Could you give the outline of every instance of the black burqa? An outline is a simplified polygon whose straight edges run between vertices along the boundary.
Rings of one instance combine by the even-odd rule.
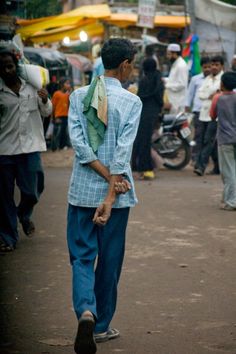
[[[141,114],[140,122],[137,134],[134,144],[133,148],[132,161],[132,167],[133,171],[144,172],[153,170],[153,165],[151,157],[151,140],[153,131],[159,115],[162,109],[163,103],[163,98],[164,86],[162,81],[161,74],[156,68],[156,62],[153,58],[148,58],[143,62],[143,66],[144,76],[140,81],[137,95],[142,99],[143,106]]]

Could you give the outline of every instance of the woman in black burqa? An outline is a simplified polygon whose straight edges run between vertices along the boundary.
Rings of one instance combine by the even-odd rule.
[[[157,67],[156,61],[152,58],[146,58],[143,63],[143,69],[144,75],[140,81],[137,95],[139,96],[142,101],[143,105],[139,126],[133,149],[132,162],[132,170],[138,172],[137,179],[152,179],[155,177],[151,155],[151,140],[153,131],[159,115],[162,111],[164,86],[162,81],[161,74]]]

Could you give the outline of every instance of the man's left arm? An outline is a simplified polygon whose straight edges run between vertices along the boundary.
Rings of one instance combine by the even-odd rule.
[[[37,91],[38,99],[38,103],[40,112],[43,117],[47,117],[51,115],[52,111],[52,104],[49,98],[48,97],[48,92],[44,89],[43,88]]]
[[[137,133],[142,107],[141,101],[136,95],[136,100],[131,109],[127,115],[124,126],[117,139],[117,144],[115,150],[113,159],[110,165],[110,175],[124,175],[127,173],[130,163],[133,143]]]
[[[137,99],[129,113],[125,124],[117,140],[117,145],[114,153],[114,157],[112,162],[110,166],[110,178],[108,191],[106,196],[104,200],[101,204],[96,210],[93,220],[95,224],[102,226],[106,224],[110,217],[112,206],[115,202],[117,194],[116,190],[117,186],[123,178],[123,176],[127,174],[130,163],[131,156],[133,143],[136,136],[140,118],[142,106],[141,100],[136,97]]]

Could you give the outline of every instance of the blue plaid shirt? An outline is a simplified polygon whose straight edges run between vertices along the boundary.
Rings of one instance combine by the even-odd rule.
[[[87,129],[87,121],[83,112],[83,100],[88,90],[88,86],[78,89],[72,93],[70,97],[69,122],[69,132],[72,145],[75,151],[74,165],[69,187],[68,200],[70,204],[83,207],[96,207],[103,202],[108,190],[108,183],[91,168],[87,164],[98,159],[109,169],[111,174],[118,174],[126,175],[132,186],[131,190],[125,194],[117,196],[115,203],[112,207],[116,208],[133,207],[137,202],[130,163],[133,142],[137,132],[142,106],[141,99],[123,88],[117,79],[105,77],[105,81],[108,101],[108,123],[103,144],[99,146],[97,154],[94,153],[88,142]]]

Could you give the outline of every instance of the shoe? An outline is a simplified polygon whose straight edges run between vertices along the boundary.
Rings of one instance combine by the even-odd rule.
[[[203,176],[204,174],[204,173],[201,169],[197,168],[196,168],[192,171],[199,176]]]
[[[212,169],[214,170],[211,170],[205,174],[209,175],[219,175],[220,173],[220,171],[216,170]]]
[[[114,328],[109,328],[107,332],[102,333],[94,334],[94,338],[96,343],[100,343],[105,342],[109,340],[118,338],[120,335],[119,331],[118,330]]]
[[[33,222],[29,219],[20,219],[20,222],[22,225],[23,230],[26,236],[31,237],[34,235],[35,230],[35,226]]]
[[[224,205],[220,207],[221,210],[232,211],[236,211],[236,207],[233,207],[227,204]]]
[[[95,354],[97,350],[95,339],[94,340],[93,334],[95,325],[95,321],[93,315],[87,314],[85,314],[80,317],[78,325],[78,329],[75,341],[74,348],[75,352],[78,354]]]
[[[154,171],[146,171],[144,172],[143,173],[143,179],[148,180],[153,180],[155,177]]]

